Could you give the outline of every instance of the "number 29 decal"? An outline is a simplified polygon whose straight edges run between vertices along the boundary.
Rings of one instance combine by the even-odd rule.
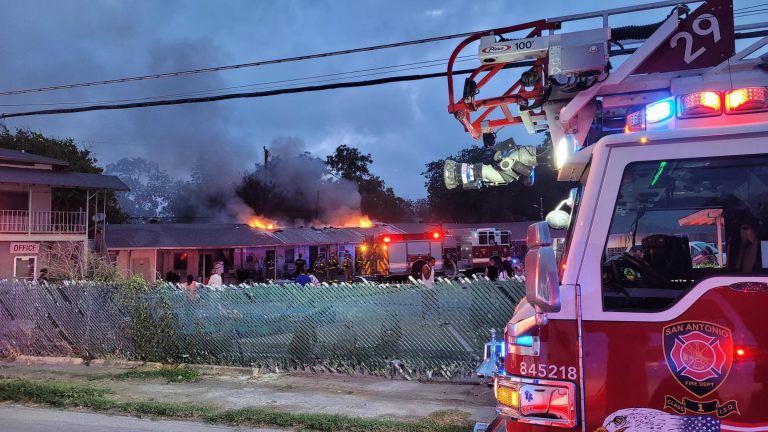
[[[719,23],[716,17],[711,14],[702,14],[693,21],[692,26],[693,31],[697,36],[702,37],[711,35],[715,44],[721,40],[721,36]],[[682,31],[672,36],[670,43],[671,48],[675,48],[682,39],[685,48],[684,57],[684,63],[689,64],[706,52],[706,47],[701,46],[694,52],[694,35],[687,31]],[[708,23],[707,27],[703,28],[701,24]]]

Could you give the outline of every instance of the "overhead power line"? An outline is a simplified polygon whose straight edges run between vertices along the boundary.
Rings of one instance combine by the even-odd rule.
[[[136,98],[104,100],[94,101],[27,103],[0,104],[0,107],[52,106],[70,105],[103,104],[144,101],[168,98],[175,98],[207,94],[224,91],[249,88],[262,90],[288,87],[287,83],[297,84],[313,84],[340,81],[346,79],[389,74],[446,65],[449,59],[436,59],[425,61],[415,62],[389,66],[361,69],[350,71],[301,77],[225,87],[194,91]],[[477,58],[471,55],[457,57],[456,63],[469,61]]]
[[[436,72],[438,73],[399,76],[382,78],[370,80],[356,81],[319,85],[288,88],[256,92],[234,93],[210,96],[174,99],[107,105],[93,105],[69,108],[62,108],[12,113],[0,114],[0,119],[39,115],[47,115],[109,110],[115,110],[161,106],[203,103],[233,99],[256,98],[288,94],[311,92],[348,88],[372,86],[390,83],[413,81],[447,76],[447,72]],[[515,67],[532,66],[534,62],[509,63],[508,67]],[[454,75],[467,74],[473,72],[475,68],[454,71]]]
[[[181,71],[153,74],[79,83],[49,86],[45,87],[4,91],[0,91],[0,96],[7,96],[88,87],[156,79],[185,76],[206,73],[240,69],[275,64],[294,62],[322,58],[401,47],[441,41],[470,36],[479,33],[491,31],[490,30],[477,31],[447,35],[394,43],[377,45],[359,48],[335,51],[299,56],[230,65],[192,69]]]
[[[0,91],[0,96],[8,96],[43,92],[115,84],[165,78],[176,77],[247,68],[276,64],[293,62],[365,52],[436,42],[458,38],[471,36],[475,34],[493,31],[493,29],[467,32],[386,44],[350,49],[268,60],[230,65],[192,69],[172,72],[151,74],[96,81],[85,82],[15,90]],[[761,7],[768,5],[768,2],[736,9],[733,15],[746,17],[763,13]]]
[[[147,107],[177,105],[201,103],[244,98],[256,98],[288,94],[321,91],[336,89],[372,86],[398,82],[413,81],[447,76],[447,71],[429,74],[409,75],[390,77],[371,80],[345,82],[332,84],[283,88],[265,91],[223,94],[203,97],[156,100],[135,103],[107,104],[102,103],[84,106],[0,114],[0,119],[29,116],[61,114],[107,110],[116,110]],[[768,36],[768,30],[735,33],[735,39],[745,39]],[[507,64],[503,69],[522,67],[528,67],[534,65],[530,60]],[[623,49],[610,52],[611,56],[632,54],[636,49]],[[461,75],[473,72],[475,68],[453,71],[453,75]],[[190,93],[195,94],[210,92],[214,90],[206,90]],[[392,68],[396,66],[374,68],[372,70]],[[230,88],[250,87],[258,84],[243,86],[236,86]],[[336,73],[327,76],[343,75],[347,73]],[[435,62],[433,61],[418,62],[414,64]],[[300,80],[298,79],[284,80],[282,82]],[[142,98],[134,100],[145,100],[154,98]],[[408,68],[415,69],[420,67]]]

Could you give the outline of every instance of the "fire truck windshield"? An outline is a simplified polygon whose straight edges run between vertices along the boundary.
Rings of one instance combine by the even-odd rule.
[[[735,157],[639,162],[629,164],[625,169],[615,207],[602,261],[603,296],[605,309],[615,311],[651,311],[667,309],[700,279],[718,275],[733,275],[768,272],[768,155],[745,155]]]

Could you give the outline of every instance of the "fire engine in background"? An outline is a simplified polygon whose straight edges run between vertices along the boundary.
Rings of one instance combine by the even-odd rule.
[[[460,229],[451,229],[450,234],[447,238],[444,253],[445,257],[453,257],[456,262],[458,271],[466,275],[482,271],[486,266],[491,258],[510,259],[514,265],[520,266],[527,250],[524,241],[513,239],[510,231],[494,228]]]
[[[470,188],[530,180],[543,152],[534,146],[518,147],[511,139],[496,143],[496,132],[506,125],[521,124],[531,133],[549,131],[559,180],[574,182],[574,191],[546,220],[528,227],[525,263],[526,296],[517,307],[505,329],[503,359],[494,381],[498,415],[488,430],[531,431],[576,430],[606,432],[665,431],[768,431],[768,235],[768,60],[757,55],[768,42],[765,23],[735,26],[732,0],[708,0],[689,7],[668,1],[527,23],[474,35],[459,44],[448,64],[449,110],[473,137],[494,148],[496,165],[445,163],[445,186]],[[477,41],[481,66],[466,78],[458,98],[454,98],[453,66],[463,49]],[[656,24],[610,28],[610,20],[621,14],[637,22],[655,13],[663,20]],[[558,34],[565,22],[602,19],[602,28]],[[515,67],[526,69],[508,81],[502,93],[481,98],[495,79],[515,73]],[[561,258],[556,257],[548,227],[568,229]],[[697,241],[715,258],[695,263],[690,252]],[[735,39],[745,39],[737,52]],[[614,256],[616,246],[628,248]]]
[[[395,233],[370,236],[357,249],[356,254],[358,258],[357,272],[365,276],[374,276],[383,280],[396,281],[405,281],[410,275],[418,279],[421,268],[430,255],[436,259],[436,271],[438,275],[447,277],[458,276],[467,276],[484,270],[491,258],[503,260],[509,258],[513,266],[522,267],[527,248],[523,241],[511,239],[511,231],[494,228],[456,228],[447,233],[439,230],[420,233]],[[448,263],[451,259],[456,265],[455,272]]]
[[[411,275],[416,274],[429,257],[434,257],[436,261],[436,272],[442,272],[442,259],[444,235],[440,230],[421,233],[394,233],[368,237],[364,243],[359,246],[357,250],[359,273],[368,276],[374,276],[381,280],[396,281],[404,281]]]

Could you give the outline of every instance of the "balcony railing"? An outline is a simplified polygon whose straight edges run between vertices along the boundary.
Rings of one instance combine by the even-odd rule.
[[[42,233],[59,234],[86,234],[86,213],[80,212],[44,211],[8,210],[0,210],[0,233],[31,233],[38,234]]]

